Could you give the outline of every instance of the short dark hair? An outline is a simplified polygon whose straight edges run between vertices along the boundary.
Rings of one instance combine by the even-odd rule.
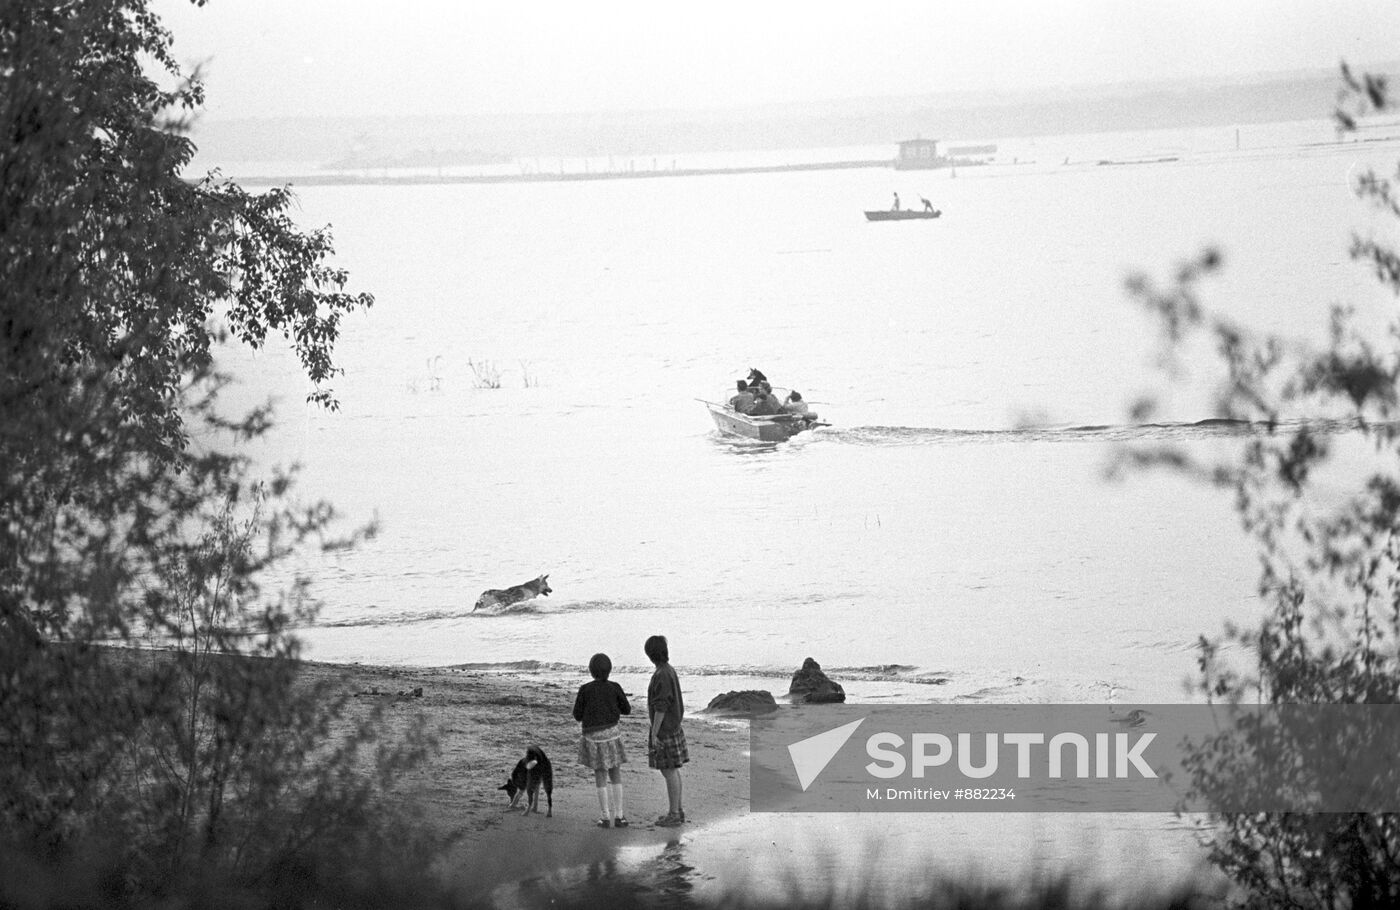
[[[649,659],[658,664],[669,662],[668,644],[666,638],[660,635],[655,635],[648,638],[644,645],[644,652]]]
[[[747,391],[747,384],[745,380],[741,379],[736,381],[736,387],[738,391]]]
[[[605,653],[598,653],[593,655],[589,662],[588,667],[590,673],[593,678],[599,680],[604,680],[608,679],[612,666],[610,659]]]

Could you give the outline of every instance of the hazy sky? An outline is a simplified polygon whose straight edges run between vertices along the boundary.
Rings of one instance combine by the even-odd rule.
[[[1395,0],[929,0],[857,0],[842,3],[778,0],[644,0],[640,2],[505,0],[213,0],[201,10],[185,0],[152,0],[175,36],[177,60],[206,62],[207,119],[255,116],[531,112],[730,107],[745,104],[984,89],[1013,89],[1334,67],[1342,59],[1362,65],[1400,58],[1400,3]]]

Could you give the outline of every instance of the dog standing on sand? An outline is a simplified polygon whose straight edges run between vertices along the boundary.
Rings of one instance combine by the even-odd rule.
[[[478,609],[494,606],[506,606],[528,600],[540,595],[548,596],[552,591],[547,582],[548,575],[542,575],[532,580],[504,589],[488,589],[481,594],[473,608],[473,612]]]
[[[526,796],[526,806],[523,814],[527,815],[538,810],[538,800],[539,790],[543,785],[547,801],[546,817],[552,817],[552,791],[553,785],[552,764],[543,751],[537,746],[531,746],[527,749],[525,757],[520,760],[510,774],[505,784],[498,788],[505,791],[510,797],[509,809],[515,809],[523,792]]]

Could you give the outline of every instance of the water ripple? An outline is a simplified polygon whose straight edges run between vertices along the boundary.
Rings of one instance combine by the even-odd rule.
[[[1118,442],[1152,440],[1183,440],[1243,436],[1294,431],[1305,427],[1317,433],[1334,434],[1354,431],[1360,428],[1356,420],[1324,419],[1288,421],[1270,425],[1265,423],[1223,418],[1211,418],[1193,422],[1177,422],[1118,425],[1082,425],[1063,427],[1026,427],[1011,429],[964,429],[900,426],[866,426],[843,429],[833,428],[824,433],[824,438],[855,445],[871,446],[1046,442]]]

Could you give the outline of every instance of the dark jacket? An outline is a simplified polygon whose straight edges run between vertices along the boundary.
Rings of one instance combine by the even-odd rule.
[[[573,717],[582,724],[582,729],[585,733],[615,725],[622,714],[631,714],[631,707],[620,685],[609,680],[595,680],[580,686],[573,710]]]
[[[761,416],[784,414],[781,401],[775,396],[770,393],[756,396],[755,404],[750,413],[755,416]]]

